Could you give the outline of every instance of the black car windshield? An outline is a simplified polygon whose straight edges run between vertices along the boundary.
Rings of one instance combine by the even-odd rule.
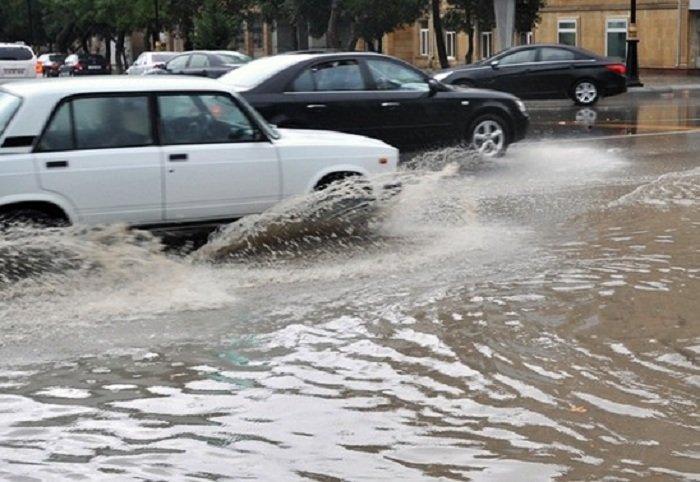
[[[5,92],[0,91],[0,135],[1,135],[9,123],[10,120],[18,108],[21,102],[20,98]]]
[[[248,90],[257,86],[277,73],[309,57],[301,55],[288,55],[282,54],[269,57],[260,58],[246,64],[237,69],[222,76],[219,80],[239,90]]]

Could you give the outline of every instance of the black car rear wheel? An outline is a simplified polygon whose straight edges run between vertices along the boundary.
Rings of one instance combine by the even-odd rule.
[[[598,101],[600,96],[597,84],[591,80],[583,79],[585,80],[580,80],[575,83],[572,89],[572,98],[576,105],[587,106],[593,105]]]
[[[507,150],[508,144],[508,132],[506,122],[498,115],[489,113],[479,116],[470,126],[467,133],[468,137],[467,139],[471,148],[478,152],[481,156],[490,158],[503,156]]]

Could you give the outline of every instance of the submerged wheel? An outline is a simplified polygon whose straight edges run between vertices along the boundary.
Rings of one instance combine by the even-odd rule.
[[[508,143],[508,139],[506,123],[500,116],[493,114],[485,114],[478,117],[471,125],[468,131],[468,140],[470,147],[485,157],[500,157],[504,155],[507,149]]]
[[[55,227],[59,227],[69,225],[66,219],[56,217],[46,212],[40,210],[29,208],[21,208],[5,212],[0,213],[0,229],[15,226],[25,226],[38,228]]]
[[[581,80],[576,82],[572,90],[572,98],[576,105],[587,106],[595,104],[598,100],[600,95],[597,84],[590,80]]]

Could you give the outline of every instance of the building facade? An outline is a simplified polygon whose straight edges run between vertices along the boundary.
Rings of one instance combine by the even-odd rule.
[[[695,74],[700,67],[700,0],[636,0],[636,20],[639,66],[641,70],[677,71]],[[549,0],[541,13],[542,20],[533,34],[537,42],[568,43],[605,55],[625,57],[631,17],[631,2],[627,0]]]
[[[548,0],[541,12],[541,20],[532,32],[514,32],[513,45],[519,45],[536,42],[572,44],[602,55],[625,58],[631,23],[631,2],[627,0]],[[636,27],[638,39],[638,60],[641,71],[662,71],[700,74],[700,0],[636,0]],[[439,69],[432,17],[428,14],[417,22],[385,35],[382,41],[382,51],[426,70]],[[325,39],[314,39],[305,32],[291,31],[287,25],[269,25],[260,21],[250,26],[241,40],[241,50],[253,56],[269,55],[294,49],[293,44],[300,49],[325,47]],[[476,31],[472,39],[472,61],[478,61],[500,51],[495,31]],[[445,42],[450,65],[464,64],[469,42],[464,32],[445,31]]]

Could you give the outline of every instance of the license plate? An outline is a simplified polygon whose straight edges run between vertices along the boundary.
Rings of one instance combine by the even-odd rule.
[[[21,69],[5,68],[3,71],[5,76],[21,76],[25,74],[25,69]]]
[[[87,67],[89,68],[87,69],[92,70],[98,70],[102,68],[100,65],[91,65]]]

